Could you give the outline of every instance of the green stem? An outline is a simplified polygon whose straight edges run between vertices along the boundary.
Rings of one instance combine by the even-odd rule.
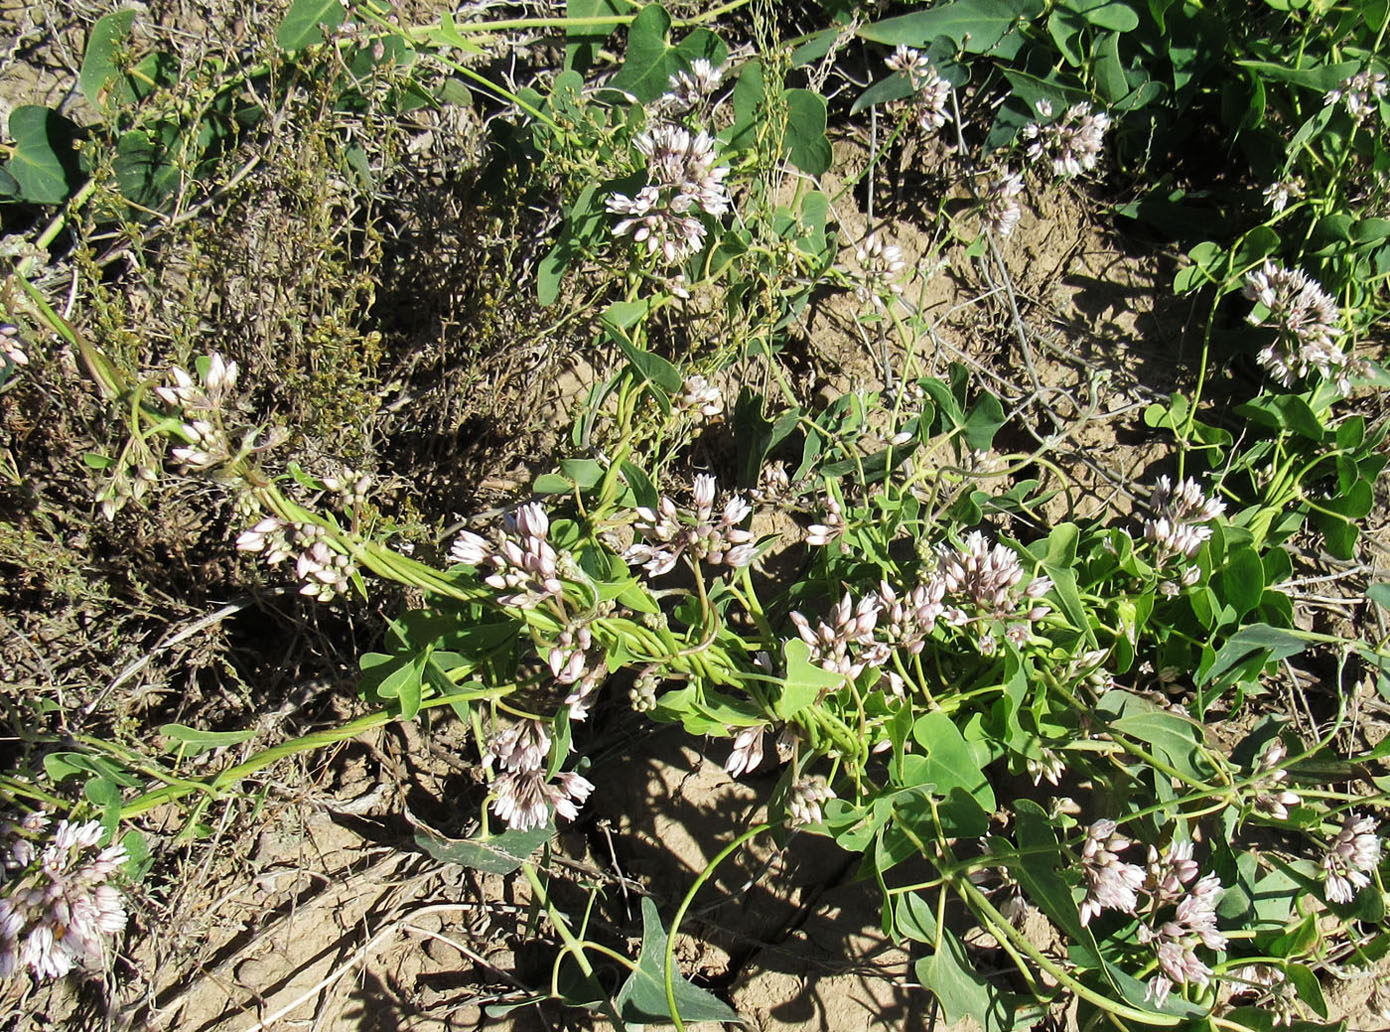
[[[552,902],[532,863],[524,862],[521,868],[535,895],[545,908],[552,924],[564,942],[566,949],[574,958],[582,973],[597,987],[598,983],[593,967],[585,952],[585,944],[574,935],[563,915]],[[608,1017],[617,1032],[626,1032],[626,1026],[610,1000],[604,998],[601,1008]]]
[[[709,862],[686,893],[672,920],[667,940],[663,964],[664,985],[669,1013],[677,1032],[684,1032],[685,1026],[679,1015],[675,997],[674,978],[674,950],[678,928],[699,890],[712,875],[722,861],[751,839],[774,826],[769,823],[763,823],[747,830],[732,841]]]
[[[261,751],[250,758],[205,779],[182,781],[142,794],[124,805],[121,810],[122,819],[132,818],[167,803],[176,801],[195,792],[200,792],[215,797],[235,783],[263,769],[280,759],[350,739],[399,718],[399,713],[394,710],[381,710],[350,721],[338,727],[308,734]],[[456,702],[498,697],[509,692],[510,688],[456,693],[422,700],[420,710],[433,708]]]

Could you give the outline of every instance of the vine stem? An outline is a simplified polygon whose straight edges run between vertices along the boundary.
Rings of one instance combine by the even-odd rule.
[[[564,916],[553,903],[533,864],[528,861],[523,863],[521,868],[536,897],[544,906],[552,925],[564,941],[566,952],[570,953],[586,978],[597,984],[594,968],[585,953],[584,944],[572,932]],[[601,1007],[617,1032],[626,1032],[626,1026],[610,999],[604,997]]]
[[[755,826],[742,833],[719,852],[704,868],[686,893],[672,920],[667,940],[663,964],[664,986],[669,1013],[677,1032],[685,1032],[685,1026],[678,1013],[674,985],[674,948],[678,929],[695,896],[723,861],[747,842],[774,826],[766,822]]]

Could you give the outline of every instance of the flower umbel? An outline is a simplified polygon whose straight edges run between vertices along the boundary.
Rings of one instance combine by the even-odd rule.
[[[694,508],[680,508],[669,496],[662,496],[655,508],[637,507],[634,527],[641,539],[623,553],[626,561],[640,563],[651,577],[670,572],[683,555],[691,560],[736,568],[748,566],[756,556],[755,535],[739,526],[752,511],[751,504],[739,493],[726,495],[719,517],[714,517],[717,483],[713,476],[701,474],[694,477]]]
[[[454,561],[493,571],[483,578],[486,584],[504,593],[498,596],[498,603],[532,609],[548,598],[560,596],[564,588],[558,573],[560,556],[548,540],[549,519],[540,503],[527,503],[506,519],[506,533],[494,542],[473,532],[463,531],[455,541],[449,556]]]
[[[1260,352],[1257,359],[1282,386],[1290,387],[1296,379],[1315,371],[1326,379],[1334,381],[1344,393],[1350,389],[1352,376],[1365,374],[1365,365],[1343,351],[1337,341],[1343,334],[1338,306],[1318,282],[1299,270],[1289,270],[1272,261],[1266,261],[1261,268],[1247,274],[1243,295],[1259,305],[1247,319],[1253,325],[1273,329],[1277,335],[1275,341]]]
[[[1103,148],[1104,136],[1111,121],[1106,113],[1094,110],[1083,102],[1070,107],[1058,120],[1045,124],[1035,121],[1025,126],[1021,134],[1027,142],[1025,153],[1032,162],[1049,161],[1055,175],[1068,178],[1079,176],[1083,171],[1094,170]],[[1038,105],[1037,113],[1045,119],[1051,116],[1052,106],[1044,101]]]
[[[124,930],[127,918],[122,894],[110,881],[128,857],[122,844],[97,848],[106,831],[98,820],[81,823],[60,820],[48,836],[48,818],[40,812],[0,826],[0,855],[4,868],[0,900],[0,979],[26,968],[38,978],[59,978],[76,967],[99,967],[105,956],[106,938]]]
[[[1369,874],[1375,870],[1381,858],[1381,843],[1376,831],[1377,825],[1373,818],[1349,813],[1344,820],[1343,826],[1331,843],[1321,862],[1327,899],[1332,902],[1345,904],[1353,901],[1358,891],[1370,884]]]
[[[1104,909],[1111,909],[1133,914],[1138,904],[1137,892],[1145,885],[1146,873],[1138,865],[1121,860],[1119,855],[1133,843],[1118,833],[1115,821],[1106,819],[1095,822],[1089,827],[1082,851],[1082,870],[1087,892],[1080,906],[1081,923],[1085,925]]]

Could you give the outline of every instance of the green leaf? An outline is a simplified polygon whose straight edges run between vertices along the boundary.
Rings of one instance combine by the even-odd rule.
[[[973,1018],[987,1032],[1009,1032],[1016,1027],[1016,1015],[1021,1003],[1021,996],[1001,990],[999,979],[985,979],[969,962],[962,944],[953,932],[942,930],[940,949],[917,961],[913,968],[921,984],[934,994],[940,1006],[946,1027],[955,1027],[965,1017]]]
[[[1281,660],[1303,652],[1307,647],[1307,641],[1291,632],[1265,624],[1252,624],[1241,629],[1231,636],[1217,653],[1215,661],[1206,671],[1198,676],[1197,684],[1201,686],[1213,681],[1253,655],[1262,653],[1268,657],[1263,661]]]
[[[705,58],[715,65],[721,65],[727,57],[727,48],[713,33],[703,29],[692,31],[679,45],[671,46],[667,40],[671,24],[670,16],[660,4],[649,4],[640,11],[629,27],[628,42],[623,66],[609,84],[614,88],[629,92],[644,104],[654,101],[666,92],[673,74],[688,69],[691,60]]]
[[[797,638],[785,642],[784,653],[787,673],[779,695],[774,704],[775,713],[784,720],[790,720],[807,707],[813,704],[824,691],[838,687],[844,683],[844,678],[811,662],[809,658],[809,649],[805,642]]]
[[[1257,607],[1260,603],[1265,586],[1263,565],[1257,552],[1249,546],[1242,546],[1229,553],[1225,565],[1213,575],[1211,586],[1220,601],[1235,608],[1237,616],[1242,616]]]
[[[1031,799],[1018,799],[1013,803],[1020,856],[1009,863],[1010,869],[1021,885],[1028,899],[1048,916],[1071,939],[1073,958],[1088,967],[1101,967],[1099,950],[1091,931],[1081,923],[1079,911],[1069,886],[1057,869],[1064,861],[1046,812]]]
[[[592,25],[566,25],[567,42],[565,62],[566,69],[585,70],[591,66],[597,49],[617,28],[621,23],[615,22]],[[620,15],[628,12],[626,4],[616,0],[568,0],[566,7],[566,19],[597,18],[607,15]]]
[[[615,329],[627,329],[642,319],[650,308],[650,302],[646,300],[640,301],[623,301],[611,303],[601,314],[600,319],[606,325]]]
[[[1120,32],[1112,32],[1101,39],[1096,49],[1095,72],[1097,85],[1102,98],[1113,104],[1130,94],[1130,87],[1119,52]]]
[[[670,395],[678,393],[682,389],[683,380],[680,374],[670,362],[660,356],[639,348],[620,333],[613,333],[609,335],[623,352],[633,368],[638,374]]]
[[[414,839],[418,847],[436,859],[454,863],[489,874],[506,875],[516,871],[535,851],[548,842],[555,832],[553,821],[542,827],[522,831],[510,830],[494,836],[460,840],[447,838],[417,821]]]
[[[8,169],[18,184],[24,200],[39,204],[60,204],[73,193],[82,179],[74,146],[77,136],[77,127],[57,112],[39,105],[24,105],[14,109],[10,116],[9,131],[15,143]]]
[[[284,18],[277,32],[277,43],[284,50],[293,51],[324,42],[324,37],[321,26],[336,30],[344,21],[347,13],[341,0],[294,0]]]
[[[988,392],[982,392],[971,408],[965,420],[962,430],[962,435],[969,446],[975,451],[987,451],[991,447],[995,434],[1005,421],[1005,415],[1002,405],[994,395]]]
[[[1310,967],[1300,964],[1289,964],[1284,968],[1289,980],[1294,986],[1299,998],[1317,1014],[1325,1019],[1328,1015],[1328,1008],[1321,989],[1318,977]]]
[[[1134,10],[1127,4],[1110,0],[1071,0],[1063,5],[1092,25],[1119,33],[1131,31],[1138,27],[1139,19]]]
[[[1283,64],[1254,60],[1237,60],[1235,64],[1252,70],[1268,81],[1286,82],[1322,93],[1332,89],[1361,68],[1359,62],[1351,61],[1308,68],[1290,68]],[[1290,144],[1289,153],[1295,153],[1296,147]]]
[[[789,109],[785,144],[788,157],[796,167],[811,175],[820,175],[829,169],[831,161],[831,148],[825,133],[827,122],[827,108],[825,99],[811,90],[799,89],[784,90],[783,98]]]
[[[939,711],[920,716],[913,724],[912,735],[921,752],[909,753],[902,758],[899,781],[903,788],[926,788],[941,799],[938,810],[942,826],[950,835],[973,836],[983,834],[987,828],[987,815],[996,809],[995,796],[983,771],[987,757],[978,757],[949,716]]]
[[[727,147],[733,150],[743,150],[755,146],[766,103],[766,89],[762,67],[760,61],[752,60],[740,67],[732,95],[733,121],[731,127],[720,134]]]
[[[895,927],[900,934],[914,940],[925,943],[935,943],[938,927],[933,909],[919,893],[907,892],[899,895],[894,909]]]
[[[126,41],[130,33],[135,14],[132,8],[107,14],[100,18],[93,27],[87,43],[79,78],[81,90],[88,101],[95,107],[101,107],[104,93],[111,82],[122,74],[116,60],[117,54]]]
[[[868,108],[912,96],[915,90],[909,77],[902,73],[896,73],[868,87],[854,102],[849,112],[852,116]]]
[[[254,737],[256,733],[255,729],[246,729],[234,731],[218,732],[197,729],[176,723],[166,723],[159,728],[159,734],[172,739],[179,744],[181,753],[189,756],[196,755],[207,749],[225,747],[238,744]]]
[[[637,965],[612,1001],[624,1022],[646,1024],[669,1024],[671,1018],[665,986],[665,957],[668,938],[655,904],[650,897],[644,896],[641,901],[643,932]],[[706,990],[697,987],[680,975],[678,971],[672,971],[672,988],[676,1007],[682,1022],[741,1022],[738,1014],[725,1003]]]
[[[1045,5],[1039,0],[956,0],[952,3],[940,4],[929,9],[886,19],[866,26],[859,31],[860,38],[893,46],[901,44],[919,48],[925,47],[941,36],[949,37],[960,49],[970,53],[985,54],[997,47],[1021,19],[1033,19],[1042,13]]]
[[[1105,694],[1097,706],[1097,712],[1115,715],[1108,721],[1112,729],[1149,745],[1161,760],[1188,777],[1199,780],[1209,776],[1210,772],[1197,766],[1197,748],[1203,737],[1202,725],[1158,706],[1146,699],[1121,689],[1115,689]]]

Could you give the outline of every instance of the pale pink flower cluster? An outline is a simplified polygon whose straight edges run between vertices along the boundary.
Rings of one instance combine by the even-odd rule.
[[[235,386],[239,372],[237,362],[225,360],[217,351],[208,355],[208,369],[201,383],[185,370],[176,366],[169,371],[172,382],[154,388],[155,395],[169,407],[180,410],[185,421],[179,428],[187,443],[172,450],[173,457],[189,470],[206,470],[228,461],[232,456],[231,444],[222,425],[221,413]]]
[[[1296,176],[1286,180],[1282,180],[1272,184],[1263,191],[1263,198],[1273,214],[1278,214],[1286,209],[1290,199],[1299,199],[1303,197],[1305,192],[1305,184],[1301,177]]]
[[[901,295],[903,287],[897,278],[907,265],[898,246],[884,243],[876,234],[870,234],[856,249],[856,258],[861,270],[857,278],[856,294],[862,300],[869,300],[880,307],[884,306],[884,296]]]
[[[764,505],[780,505],[790,500],[792,487],[789,474],[783,462],[770,462],[763,467],[759,474],[758,486],[750,491],[750,495],[754,501]]]
[[[698,58],[690,62],[689,70],[678,71],[669,79],[669,89],[655,104],[656,110],[669,115],[682,114],[704,104],[722,85],[724,74],[723,66],[714,66],[708,59]]]
[[[1315,371],[1326,379],[1334,381],[1344,393],[1350,389],[1352,376],[1365,375],[1366,367],[1342,349],[1337,340],[1343,335],[1338,306],[1317,281],[1299,270],[1289,270],[1272,261],[1266,261],[1261,268],[1246,274],[1243,295],[1260,306],[1247,317],[1252,325],[1274,329],[1277,339],[1261,351],[1256,358],[1282,386],[1290,387],[1296,379]]]
[[[874,633],[881,603],[878,595],[867,595],[856,604],[847,591],[841,600],[832,609],[829,623],[820,620],[815,627],[799,612],[791,612],[790,618],[809,649],[809,658],[826,670],[853,681],[867,667],[880,667],[891,657],[889,646],[875,640]]]
[[[983,199],[983,218],[985,226],[1002,237],[1009,236],[1022,218],[1022,211],[1019,200],[1024,188],[1022,176],[1005,168],[990,186]]]
[[[751,564],[757,553],[754,535],[740,526],[752,511],[751,504],[739,493],[726,495],[719,517],[714,516],[718,481],[713,476],[702,474],[694,478],[694,509],[681,508],[668,496],[662,496],[655,508],[639,507],[634,527],[643,540],[634,543],[624,554],[625,561],[641,564],[650,576],[659,576],[670,571],[683,555],[690,561],[740,568]]]
[[[1004,632],[1006,638],[1018,647],[1026,644],[1031,635],[1031,626],[1046,617],[1051,610],[1039,602],[1054,585],[1046,576],[1035,577],[1019,592],[1024,573],[1018,554],[1002,542],[991,545],[982,532],[974,531],[967,535],[961,548],[939,545],[937,577],[942,580],[947,606],[941,617],[950,625],[962,626],[973,621],[980,621],[977,644],[983,654],[991,654],[999,645],[994,636],[994,625],[999,621],[1007,621]]]
[[[1192,840],[1175,841],[1163,855],[1151,845],[1144,868],[1119,857],[1134,843],[1119,833],[1114,820],[1101,820],[1090,825],[1082,850],[1082,870],[1086,891],[1079,910],[1083,926],[1104,910],[1115,910],[1139,917],[1138,942],[1154,947],[1160,970],[1149,982],[1147,996],[1161,1007],[1175,984],[1205,986],[1211,981],[1212,970],[1195,952],[1199,946],[1215,951],[1225,950],[1228,940],[1218,929],[1216,910],[1224,891],[1216,874],[1199,877],[1200,867],[1194,859]]]
[[[1375,111],[1378,104],[1387,96],[1387,79],[1383,72],[1366,69],[1349,77],[1336,87],[1325,94],[1324,107],[1341,101],[1354,119],[1359,122]]]
[[[1082,872],[1086,891],[1079,908],[1081,923],[1086,925],[1103,910],[1111,909],[1133,914],[1138,904],[1138,892],[1145,886],[1146,871],[1138,865],[1122,860],[1120,854],[1132,846],[1132,841],[1119,833],[1115,820],[1104,819],[1090,824],[1082,850]]]
[[[1279,767],[1288,752],[1282,739],[1274,738],[1260,757],[1256,771],[1261,777],[1257,783],[1253,804],[1255,810],[1276,820],[1287,820],[1289,816],[1288,807],[1299,805],[1303,801],[1298,794],[1288,789],[1285,783],[1288,771]]]
[[[914,91],[912,98],[892,106],[899,109],[906,103],[920,127],[928,132],[940,129],[950,118],[948,107],[951,88],[949,82],[942,78],[923,53],[901,44],[885,62],[888,67],[905,75]]]
[[[1150,851],[1150,883],[1147,890],[1152,893],[1149,919],[1139,922],[1138,941],[1154,948],[1160,969],[1149,982],[1146,997],[1162,1007],[1174,985],[1208,986],[1213,971],[1196,953],[1198,946],[1214,951],[1223,951],[1228,939],[1218,930],[1216,908],[1225,892],[1216,874],[1207,874],[1189,885],[1196,877],[1199,868],[1191,859],[1192,842],[1174,843],[1166,861],[1158,862],[1155,851]],[[1175,908],[1167,920],[1158,921],[1157,910],[1175,902]]]
[[[737,734],[729,756],[724,763],[724,768],[733,778],[756,770],[761,764],[764,757],[763,739],[766,728],[765,724],[742,728]]]
[[[525,608],[534,608],[547,598],[561,596],[564,584],[559,576],[559,555],[548,539],[549,519],[540,503],[527,503],[505,518],[505,533],[493,541],[470,531],[462,532],[451,547],[450,557],[453,561],[491,571],[484,578],[484,583],[504,593],[498,596],[498,603]]]
[[[1344,904],[1352,902],[1358,891],[1370,884],[1370,874],[1375,871],[1380,861],[1382,852],[1381,841],[1376,833],[1377,825],[1374,819],[1349,812],[1344,819],[1343,826],[1333,840],[1321,862],[1326,896],[1329,901]]]
[[[1299,1017],[1298,995],[1296,987],[1290,983],[1284,971],[1279,967],[1272,964],[1249,964],[1232,970],[1224,978],[1225,983],[1232,988],[1232,1002],[1246,1003],[1248,997],[1253,997],[1252,1003],[1271,1015],[1272,1027],[1289,1026]]]
[[[891,644],[913,655],[919,654],[924,647],[926,638],[935,628],[937,620],[944,613],[945,579],[939,576],[934,576],[908,590],[900,596],[886,580],[880,583],[878,598],[880,613],[879,629]]]
[[[836,797],[823,776],[814,775],[799,778],[792,784],[787,801],[787,822],[790,827],[799,827],[819,823],[823,820],[822,804]]]
[[[20,334],[19,327],[10,323],[0,323],[0,355],[9,366],[16,367],[27,365],[29,361],[28,355],[23,349]]]
[[[1144,538],[1155,546],[1157,564],[1161,566],[1175,560],[1194,559],[1204,543],[1211,537],[1212,529],[1207,524],[1225,512],[1225,503],[1214,497],[1208,498],[1194,478],[1185,479],[1174,486],[1168,476],[1158,477],[1150,502],[1156,514],[1144,523]],[[1187,568],[1183,574],[1183,584],[1195,583],[1201,570],[1194,565]],[[1164,593],[1176,594],[1176,586]]]
[[[807,529],[806,540],[807,544],[820,547],[828,545],[839,539],[844,534],[845,526],[842,506],[833,494],[827,492],[824,501],[825,512],[823,522],[810,525]],[[786,470],[782,468],[783,476]]]
[[[261,554],[268,565],[277,565],[290,557],[295,556],[296,577],[303,582],[300,593],[321,602],[328,602],[347,592],[357,568],[351,558],[327,544],[324,529],[312,524],[297,523],[270,516],[262,519],[238,536],[235,547],[242,552]]]
[[[649,254],[660,253],[668,264],[680,262],[701,250],[707,230],[698,213],[719,217],[729,211],[731,203],[724,181],[729,169],[715,164],[717,157],[713,138],[705,132],[694,133],[678,125],[660,124],[639,135],[633,143],[647,159],[648,183],[633,197],[616,193],[605,202],[609,213],[623,217],[612,229],[614,237],[630,236],[636,243],[644,243]]]
[[[1056,121],[1047,123],[1031,122],[1021,132],[1026,142],[1026,153],[1031,162],[1049,161],[1055,176],[1071,178],[1095,169],[1103,148],[1104,136],[1111,123],[1107,114],[1093,109],[1084,102],[1073,105]],[[1036,106],[1037,114],[1044,119],[1050,118],[1053,111],[1050,101],[1042,100]]]
[[[40,811],[0,827],[0,860],[3,864],[3,883],[0,887],[0,978],[8,978],[25,968],[40,979],[61,977],[76,967],[98,967],[104,962],[107,938],[124,930],[127,918],[123,897],[111,881],[128,856],[121,844],[97,848],[105,833],[100,821],[76,823],[61,819],[48,833],[48,817]]]
[[[552,739],[545,724],[539,720],[525,719],[493,735],[488,744],[487,754],[502,770],[490,784],[494,795],[493,812],[513,830],[523,831],[546,826],[552,810],[571,821],[578,816],[578,808],[594,790],[593,784],[575,772],[560,772],[550,779],[545,775]]]
[[[575,720],[582,720],[587,716],[595,691],[606,679],[608,673],[603,650],[594,646],[592,634],[587,624],[581,622],[566,627],[547,651],[547,663],[557,683],[571,688],[564,701],[570,707],[569,716]]]
[[[682,386],[682,392],[675,400],[674,406],[677,411],[691,415],[698,415],[705,418],[713,418],[724,412],[725,402],[723,391],[718,386],[710,383],[704,375],[694,374],[685,379]]]

